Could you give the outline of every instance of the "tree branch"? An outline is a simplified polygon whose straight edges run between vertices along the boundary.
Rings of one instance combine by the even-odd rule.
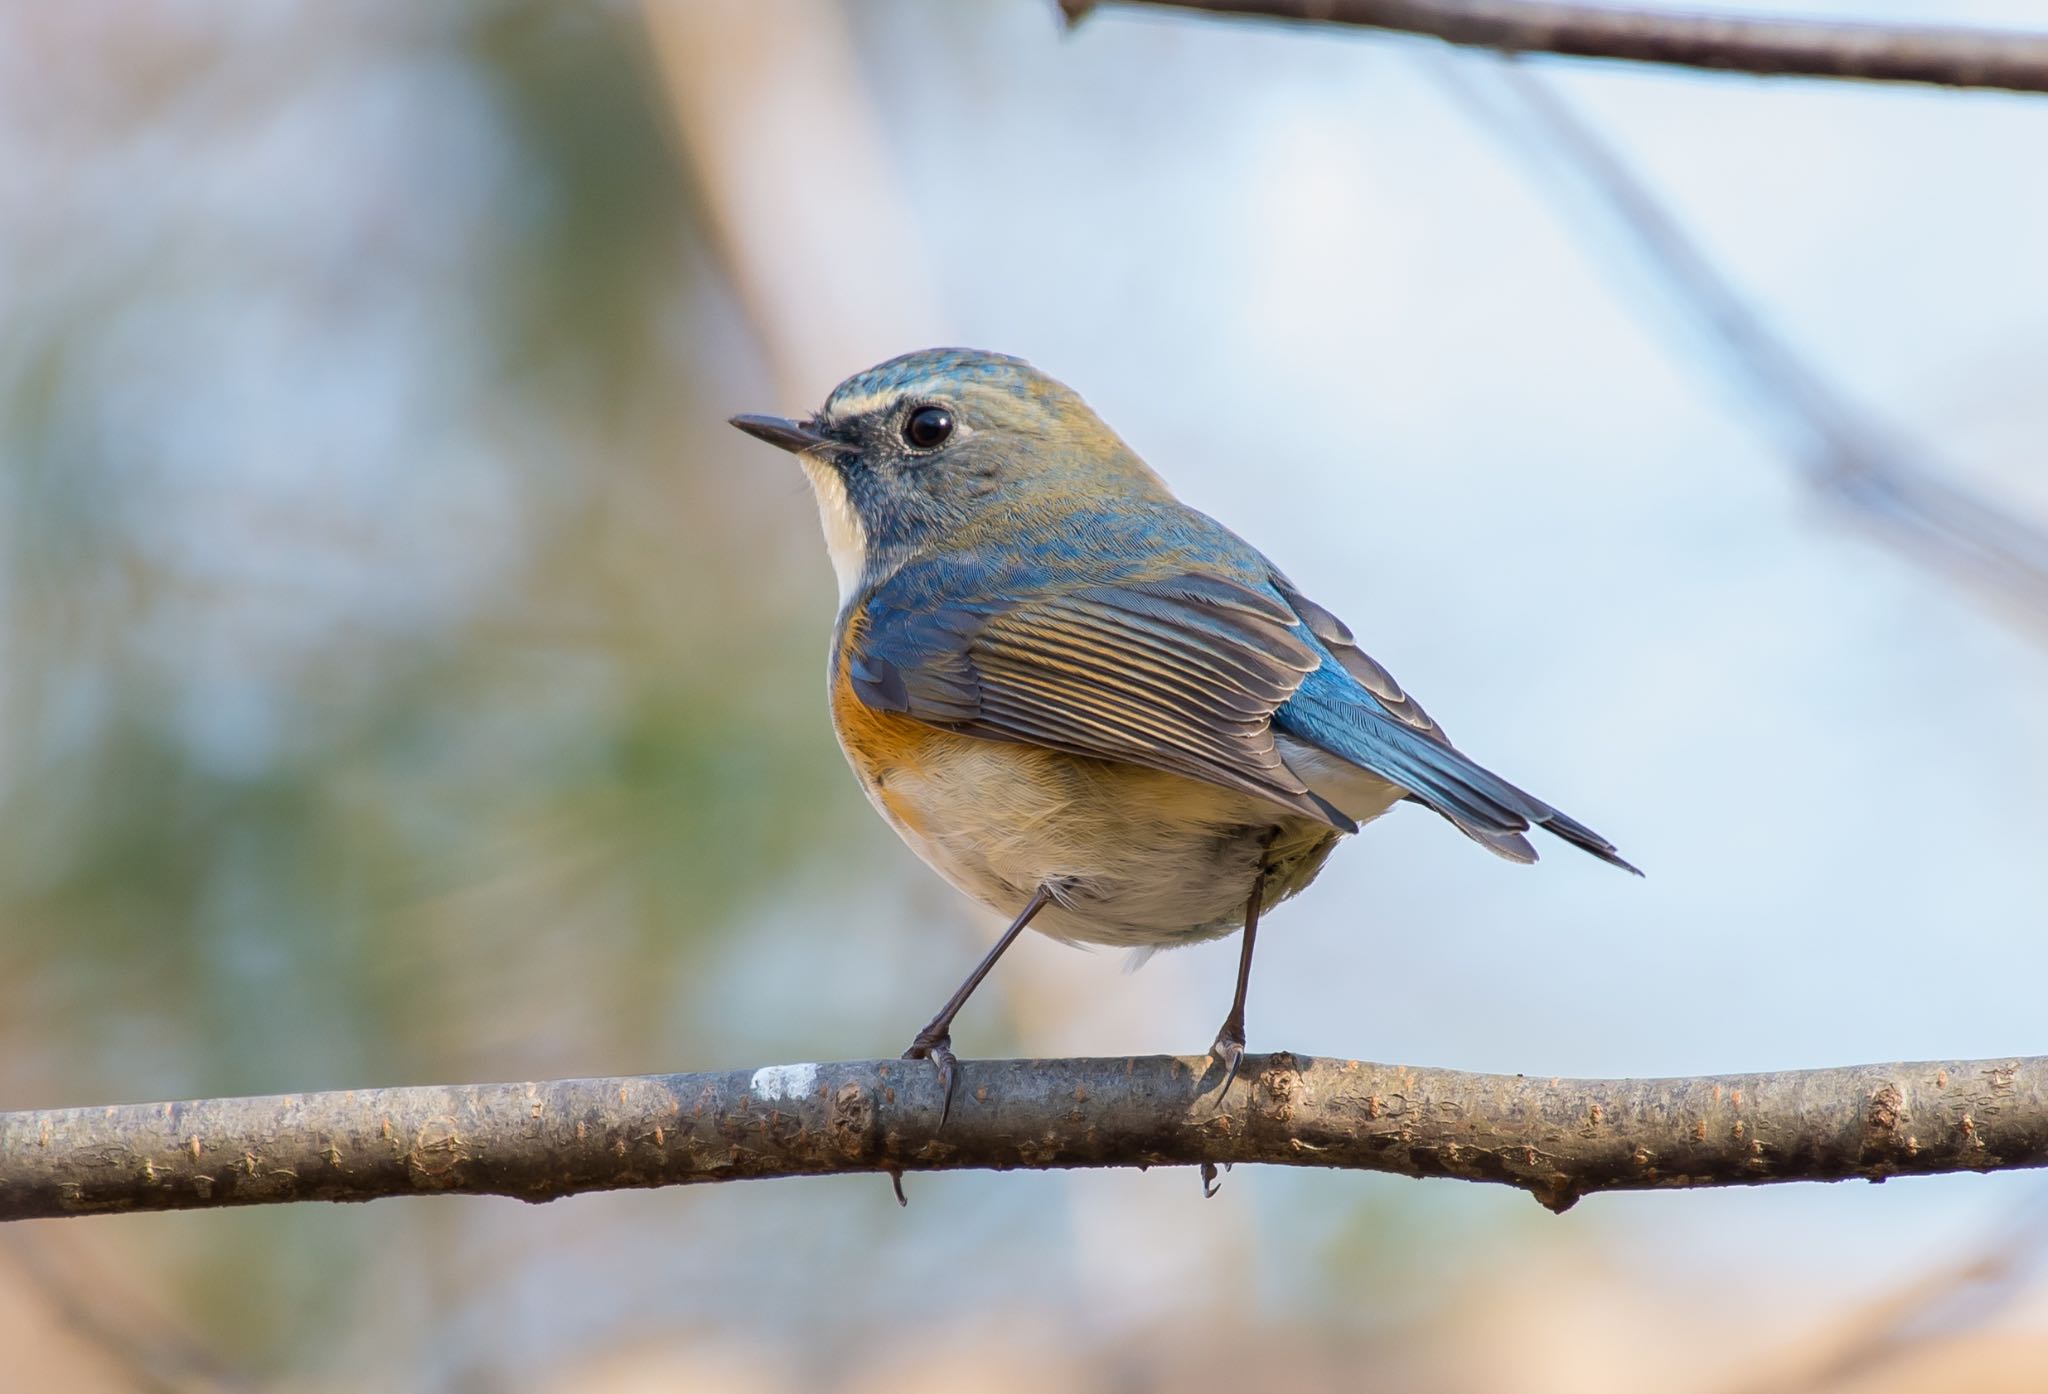
[[[1346,25],[1434,37],[1449,43],[1512,53],[1536,52],[1744,72],[2048,93],[2048,35],[1964,27],[1880,25],[1643,10],[1536,0],[1116,0],[1237,16]],[[1094,8],[1098,0],[1059,0],[1070,25]]]
[[[1251,1058],[1220,1109],[1206,1060],[1168,1057],[962,1062],[955,1106],[940,1130],[936,1074],[923,1062],[869,1061],[715,1073],[505,1084],[413,1087],[0,1114],[0,1219],[436,1193],[497,1194],[537,1202],[586,1191],[800,1175],[942,1170],[1277,1163],[1492,1181],[1521,1188],[1557,1212],[1591,1191],[1866,1178],[2048,1166],[2048,1059],[1879,1065],[1715,1078],[1599,1081],[1490,1075],[1279,1055]]]

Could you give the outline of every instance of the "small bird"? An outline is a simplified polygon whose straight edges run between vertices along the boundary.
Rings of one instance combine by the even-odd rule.
[[[1606,838],[1467,758],[1336,617],[1310,600],[1256,548],[1185,503],[1067,387],[1016,358],[954,347],[907,353],[846,379],[808,421],[741,414],[731,425],[796,455],[816,494],[840,600],[828,667],[830,712],[841,747],[870,802],[916,854],[954,886],[1012,923],[904,1054],[933,1061],[949,1102],[954,1072],[950,1025],[969,996],[1027,925],[1063,941],[1154,949],[1244,932],[1234,998],[1210,1052],[1226,1093],[1245,1049],[1244,1010],[1259,915],[1310,884],[1338,840],[1406,798],[1430,808],[1487,849],[1517,863],[1537,860],[1524,832],[1536,825],[1612,865],[1635,872]]]

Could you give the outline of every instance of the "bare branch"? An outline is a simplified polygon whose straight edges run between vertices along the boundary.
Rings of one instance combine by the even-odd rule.
[[[1537,52],[1769,75],[1803,76],[2048,93],[2048,35],[1978,28],[1837,23],[1780,18],[1655,11],[1536,0],[1115,0],[1245,17],[1354,26],[1433,37],[1452,44],[1513,53]],[[1098,0],[1059,0],[1069,23],[1077,23]]]
[[[923,1062],[867,1061],[718,1073],[508,1084],[415,1087],[0,1114],[0,1219],[436,1193],[496,1194],[538,1202],[587,1191],[800,1175],[946,1170],[1278,1163],[1490,1181],[1518,1187],[1559,1212],[1588,1192],[1992,1170],[2048,1165],[2048,1058],[1868,1066],[1716,1078],[1594,1081],[1489,1075],[1279,1055],[1252,1057],[1221,1108],[1203,1057],[962,1062],[955,1107],[940,1131],[935,1073]]]

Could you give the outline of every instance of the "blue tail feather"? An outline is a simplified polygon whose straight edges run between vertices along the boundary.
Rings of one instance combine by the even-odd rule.
[[[1521,834],[1536,825],[1606,862],[1639,875],[1640,871],[1622,858],[1613,844],[1585,825],[1502,779],[1435,735],[1423,733],[1388,714],[1366,690],[1330,663],[1311,675],[1273,718],[1277,728],[1399,786],[1489,849],[1515,862],[1535,861],[1537,854]]]

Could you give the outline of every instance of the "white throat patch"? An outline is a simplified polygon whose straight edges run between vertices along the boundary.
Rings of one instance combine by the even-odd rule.
[[[816,494],[826,544],[837,582],[839,602],[842,608],[856,595],[864,567],[866,548],[865,531],[837,469],[804,453],[797,457]]]

